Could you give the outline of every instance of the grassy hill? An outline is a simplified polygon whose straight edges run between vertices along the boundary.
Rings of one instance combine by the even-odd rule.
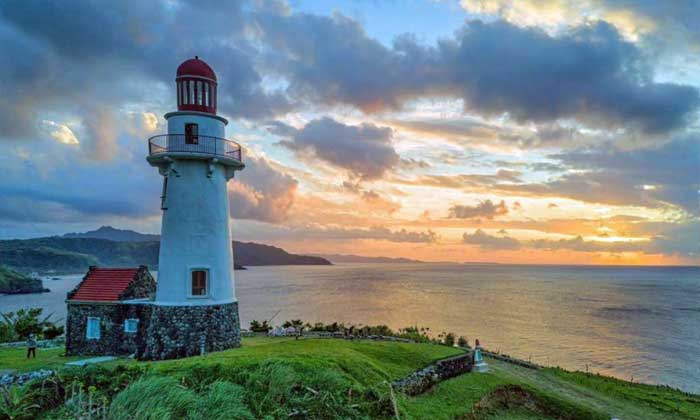
[[[36,293],[45,291],[42,281],[19,273],[4,266],[0,265],[0,293],[8,294],[31,293]]]
[[[309,339],[265,338],[244,338],[242,348],[179,360],[159,362],[141,362],[125,359],[101,366],[62,369],[60,379],[48,386],[35,385],[45,394],[33,394],[33,401],[45,407],[44,419],[71,418],[69,409],[46,396],[46,390],[56,387],[65,390],[78,383],[97,401],[104,399],[108,413],[113,419],[180,418],[252,419],[395,419],[394,405],[388,383],[442,358],[459,353],[458,349],[438,345],[329,339]],[[401,419],[573,419],[700,419],[700,397],[663,387],[636,384],[609,378],[554,369],[533,370],[489,359],[491,371],[484,374],[470,373],[445,381],[422,395],[412,397],[396,394],[394,400]],[[66,360],[60,356],[61,350],[40,350],[37,360],[24,361],[23,349],[0,349],[0,369],[36,369],[43,357],[46,367],[57,366]]]

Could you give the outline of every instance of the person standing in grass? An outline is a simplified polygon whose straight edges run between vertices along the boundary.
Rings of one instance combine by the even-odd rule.
[[[27,358],[31,357],[36,358],[36,353],[37,341],[34,334],[30,334],[28,339],[27,342],[28,347],[27,352]]]

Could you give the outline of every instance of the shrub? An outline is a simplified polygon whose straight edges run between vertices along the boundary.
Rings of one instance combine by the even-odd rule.
[[[34,397],[29,386],[10,385],[12,386],[0,386],[0,419],[15,420],[34,419],[37,410],[39,406],[33,402]]]
[[[447,346],[453,347],[455,343],[455,334],[451,333],[447,333],[444,337],[443,340],[443,344]]]
[[[10,312],[1,314],[0,325],[0,342],[26,340],[31,333],[37,336],[42,336],[44,331],[48,331],[50,334],[59,333],[50,338],[54,338],[63,333],[63,327],[57,327],[50,319],[52,315],[50,314],[42,319],[40,318],[44,309],[40,308],[32,308],[27,310],[21,309],[16,312]]]
[[[270,331],[272,328],[269,324],[267,320],[266,320],[261,323],[260,322],[256,320],[252,320],[250,323],[250,327],[249,328],[251,332],[262,332],[266,333]]]
[[[457,341],[458,348],[459,347],[466,348],[470,348],[467,338],[463,336],[460,336]]]
[[[56,326],[56,325],[52,323],[49,325],[45,326],[42,332],[43,337],[50,340],[60,336],[64,334],[64,330],[65,331],[63,326]]]

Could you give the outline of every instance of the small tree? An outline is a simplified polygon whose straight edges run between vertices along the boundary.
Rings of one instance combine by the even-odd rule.
[[[443,344],[445,344],[447,346],[453,347],[455,343],[455,334],[454,334],[450,332],[445,335],[443,339]]]
[[[467,348],[469,348],[469,346],[467,338],[463,336],[460,336],[458,339],[457,343],[458,347]]]
[[[0,322],[0,341],[5,341],[26,340],[31,333],[39,336],[43,334],[45,330],[49,330],[49,334],[58,333],[54,337],[63,333],[62,327],[57,327],[54,322],[50,321],[52,315],[50,314],[42,319],[39,319],[44,309],[40,308],[32,308],[27,310],[21,309],[16,312],[3,313]]]
[[[256,320],[252,320],[250,323],[250,331],[253,332],[262,332],[266,333],[272,329],[267,320],[264,320],[261,324],[260,322]]]

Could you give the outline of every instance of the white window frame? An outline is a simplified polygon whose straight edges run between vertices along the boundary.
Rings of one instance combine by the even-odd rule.
[[[127,333],[137,333],[138,331],[139,319],[135,318],[129,318],[124,320],[124,332]],[[133,326],[133,330],[129,328],[130,325]]]
[[[187,283],[187,292],[188,298],[193,299],[206,299],[210,297],[211,291],[211,271],[210,267],[206,266],[193,266],[188,268]],[[192,295],[192,271],[205,271],[206,273],[205,293],[201,295]]]
[[[94,317],[88,316],[86,324],[86,338],[90,340],[99,340],[101,337],[101,327],[100,323],[101,319],[98,317]],[[92,322],[96,322],[96,332],[95,327],[91,328]]]

